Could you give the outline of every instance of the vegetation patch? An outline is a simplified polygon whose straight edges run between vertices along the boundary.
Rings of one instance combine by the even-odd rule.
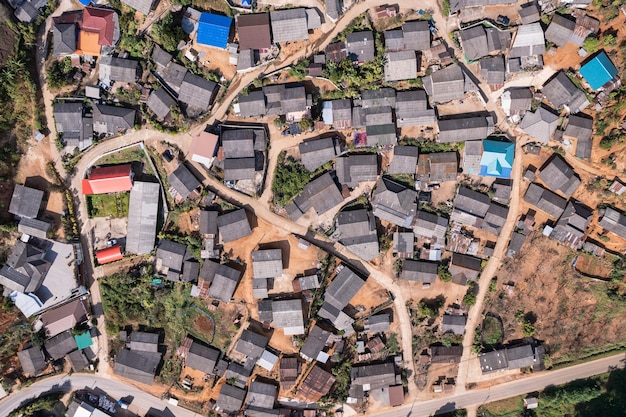
[[[272,185],[273,203],[278,206],[283,207],[289,203],[291,199],[300,193],[304,187],[312,178],[311,173],[305,169],[301,162],[290,156],[284,151],[279,154],[275,171]]]
[[[125,193],[88,195],[86,199],[88,214],[89,218],[98,217],[105,217],[110,216],[120,218],[128,216],[129,200],[130,192]]]
[[[62,394],[60,393],[52,393],[37,398],[25,405],[21,406],[10,413],[8,417],[45,417],[53,415],[59,415],[53,411],[64,411],[65,405],[60,401]]]
[[[503,339],[504,333],[503,327],[500,319],[488,313],[483,320],[481,332],[481,338],[483,345],[487,347],[491,347],[496,346],[501,343]]]

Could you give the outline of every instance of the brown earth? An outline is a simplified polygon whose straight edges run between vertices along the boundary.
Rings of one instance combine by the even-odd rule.
[[[390,303],[392,299],[389,292],[372,279],[368,279],[365,284],[357,293],[350,303],[351,305],[356,306],[358,310],[363,311],[363,315],[367,315],[374,308],[386,303]],[[392,307],[391,303],[389,307]]]
[[[4,66],[5,63],[14,50],[15,34],[7,25],[0,25],[0,68]],[[11,19],[9,10],[4,4],[0,4],[0,22],[4,22]]]
[[[609,278],[613,269],[612,262],[606,257],[599,257],[587,254],[580,254],[575,265],[576,270],[588,276],[602,278]]]
[[[536,331],[534,337],[545,342],[549,354],[554,362],[565,361],[583,353],[606,345],[623,341],[626,336],[626,329],[623,325],[623,317],[626,312],[626,303],[610,299],[607,295],[608,283],[590,279],[576,277],[571,266],[575,252],[536,231],[528,239],[519,255],[513,260],[507,259],[497,274],[498,282],[497,292],[486,299],[486,312],[491,312],[500,316],[504,325],[504,336],[506,342],[522,338],[521,327],[516,320],[516,312],[521,311],[536,319],[534,324]],[[507,291],[501,285],[507,282],[515,283],[511,291]]]
[[[581,63],[585,58],[579,55],[578,54],[579,47],[575,44],[569,41],[565,46],[557,48],[552,48],[543,55],[544,59],[544,65],[552,68],[555,70],[579,69]]]

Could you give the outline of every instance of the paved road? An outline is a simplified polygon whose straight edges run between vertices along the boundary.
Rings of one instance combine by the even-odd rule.
[[[143,416],[150,409],[164,410],[169,409],[170,413],[163,413],[164,417],[170,416],[181,417],[199,417],[200,415],[180,407],[174,406],[135,387],[121,382],[108,379],[98,375],[76,374],[57,376],[44,379],[7,397],[0,401],[0,417],[6,417],[24,402],[37,397],[46,392],[69,392],[87,387],[92,388],[99,388],[115,399],[131,396],[133,399],[130,404],[129,410]]]
[[[457,408],[474,407],[490,402],[543,389],[549,386],[562,384],[577,379],[585,378],[606,372],[615,367],[623,368],[626,360],[624,353],[555,371],[548,371],[536,374],[520,380],[506,383],[490,388],[458,393],[450,397],[410,404],[405,406],[367,415],[372,417],[429,416],[439,412],[446,412]],[[98,387],[116,399],[129,396],[133,397],[129,410],[142,415],[151,409],[167,410],[165,415],[180,417],[199,417],[199,415],[179,407],[171,405],[131,385],[101,377],[100,375],[76,374],[52,377],[40,381],[27,388],[12,394],[0,401],[0,417],[7,417],[9,413],[26,401],[37,397],[46,392],[66,392],[87,387]]]

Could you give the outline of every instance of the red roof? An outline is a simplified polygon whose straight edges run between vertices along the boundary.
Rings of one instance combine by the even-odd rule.
[[[83,11],[83,16],[81,29],[85,31],[99,33],[99,45],[112,46],[113,42],[114,26],[114,19],[113,19],[115,12],[111,10],[90,7],[86,7]]]
[[[89,178],[82,181],[82,190],[83,194],[103,194],[130,191],[133,185],[132,180],[132,175],[131,164],[119,165],[95,168],[92,168],[91,173]]]
[[[97,251],[96,254],[97,261],[100,265],[104,264],[123,259],[123,256],[121,252],[121,248],[119,245],[115,245],[108,248]]]

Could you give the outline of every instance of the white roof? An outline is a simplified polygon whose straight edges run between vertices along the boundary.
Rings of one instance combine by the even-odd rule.
[[[544,32],[543,31],[540,23],[536,22],[531,24],[521,25],[519,27],[514,41],[512,47],[524,47],[545,44]]]
[[[258,365],[265,369],[269,371],[271,371],[275,365],[278,359],[278,357],[274,354],[273,353],[268,351],[269,350],[264,350],[259,360],[257,361],[257,365]]]
[[[15,291],[9,295],[9,296],[16,306],[26,317],[30,317],[34,315],[40,311],[43,304],[36,295],[31,293],[26,294]]]
[[[93,410],[94,412],[94,407],[93,407],[88,404],[84,402],[83,402],[77,409],[74,415],[74,417],[91,417]]]

